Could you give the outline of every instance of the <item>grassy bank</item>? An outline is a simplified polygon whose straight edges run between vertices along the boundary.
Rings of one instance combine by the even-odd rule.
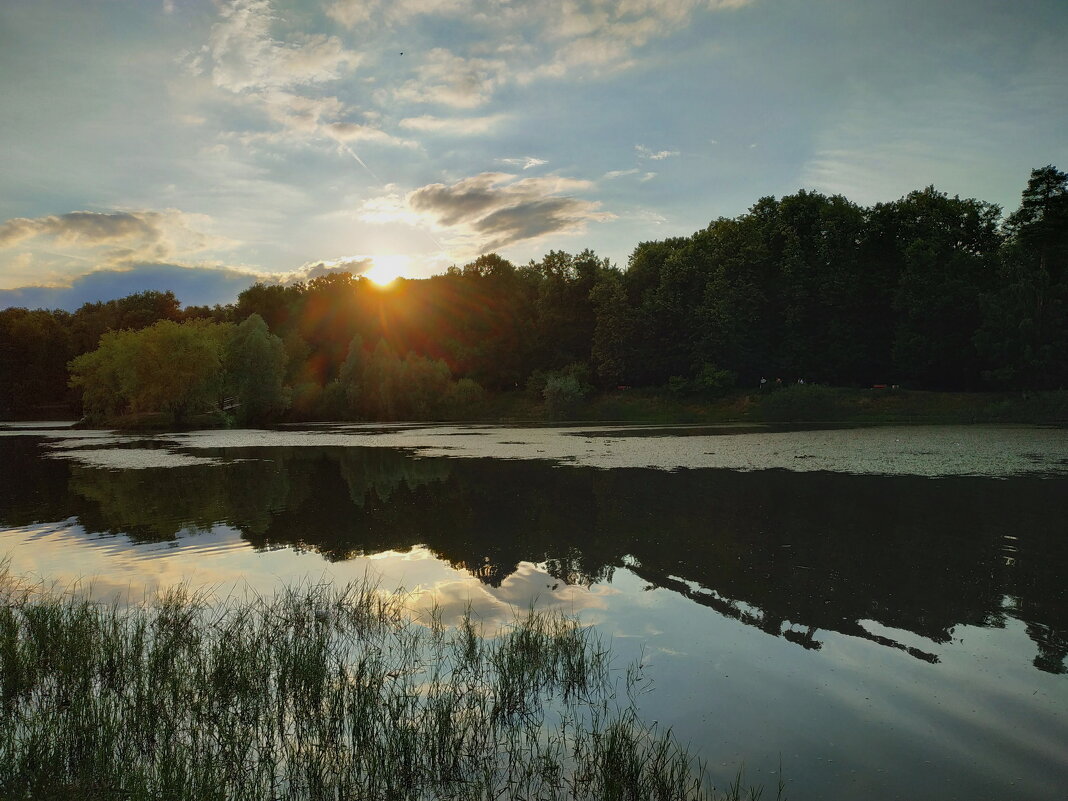
[[[590,630],[563,616],[529,613],[498,636],[488,636],[469,618],[449,628],[436,617],[413,623],[401,595],[383,594],[365,583],[344,588],[320,586],[221,604],[178,590],[140,606],[101,605],[83,597],[25,587],[4,573],[0,582],[0,797],[14,799],[510,799],[671,799],[754,798],[760,792],[731,786],[723,796],[708,787],[695,760],[666,733],[642,725],[629,698],[638,673],[614,670],[610,653]]]
[[[734,422],[770,423],[823,422],[950,424],[991,423],[1025,423],[1040,424],[1068,422],[1068,391],[1036,393],[983,393],[941,392],[884,388],[876,389],[837,388],[814,385],[791,385],[763,392],[738,393],[718,398],[705,398],[679,395],[663,389],[631,389],[595,395],[567,412],[567,419],[669,424],[674,423],[711,424]],[[527,399],[518,398],[509,404],[503,400],[497,410],[505,417],[513,411],[515,419],[528,419],[537,414],[546,419],[544,407],[532,407]]]
[[[525,422],[586,421],[667,424],[715,424],[733,422],[772,423],[839,422],[849,423],[960,424],[983,423],[1068,424],[1068,391],[993,393],[944,392],[888,388],[868,389],[844,388],[815,385],[792,385],[760,392],[735,393],[715,398],[679,394],[664,388],[642,388],[595,393],[563,409],[553,409],[524,391],[491,395],[461,415],[434,418],[433,422]],[[176,430],[175,422],[161,413],[115,418],[90,426],[145,431]],[[195,429],[232,427],[233,420],[218,412],[197,415],[180,428]]]

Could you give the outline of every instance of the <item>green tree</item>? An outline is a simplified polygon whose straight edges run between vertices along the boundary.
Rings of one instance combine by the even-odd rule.
[[[183,324],[162,321],[140,331],[112,331],[104,334],[97,349],[74,359],[70,364],[71,386],[82,390],[84,410],[92,420],[105,420],[118,414],[161,413],[176,424],[185,424],[193,414],[210,410],[216,406],[225,382],[223,364],[224,350],[233,327],[193,319]]]
[[[1068,386],[1068,175],[1049,165],[1033,171],[1021,198],[1021,207],[1007,219],[1004,228],[1006,239],[1001,255],[998,289],[989,294],[984,324],[975,341],[985,357],[988,379],[1018,387],[1053,388]]]
[[[236,419],[242,424],[266,422],[280,415],[289,406],[289,395],[283,384],[287,359],[284,344],[280,338],[270,333],[264,319],[254,313],[237,326],[229,336],[225,350],[226,391],[235,395],[237,400]]]

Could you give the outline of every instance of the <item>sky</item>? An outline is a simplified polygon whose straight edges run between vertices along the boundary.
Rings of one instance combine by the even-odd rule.
[[[304,281],[331,270],[422,278],[494,251],[520,265],[554,250],[592,250],[622,268],[638,242],[692,234],[718,217],[741,215],[761,197],[809,190],[843,195],[862,205],[891,201],[925,186],[1015,209],[1032,167],[1068,167],[1068,6],[1064,0],[418,0],[0,0],[0,306],[68,308],[148,289],[172,289],[184,304],[228,303],[253,281]]]

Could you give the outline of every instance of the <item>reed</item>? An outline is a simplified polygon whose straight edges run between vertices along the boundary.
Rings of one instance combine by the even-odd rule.
[[[720,795],[710,786],[698,762],[667,733],[643,725],[630,702],[633,670],[627,673],[626,691],[617,693],[621,673],[597,633],[565,615],[530,611],[499,632],[485,633],[469,613],[458,625],[446,626],[438,613],[414,620],[404,595],[384,593],[368,581],[341,587],[325,584],[284,590],[273,596],[218,600],[179,588],[137,605],[103,604],[81,594],[21,583],[0,568],[0,797],[7,799],[226,799],[230,801],[285,799],[742,799],[760,795],[737,782]]]

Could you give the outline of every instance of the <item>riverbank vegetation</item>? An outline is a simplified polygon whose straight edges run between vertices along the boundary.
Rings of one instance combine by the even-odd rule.
[[[148,292],[67,312],[17,309],[0,311],[0,409],[12,414],[47,401],[70,400],[99,421],[149,419],[176,425],[205,413],[241,425],[284,419],[436,419],[474,417],[532,394],[540,415],[557,418],[588,414],[589,403],[608,403],[627,387],[716,406],[724,398],[749,397],[772,419],[814,413],[820,418],[843,406],[830,389],[761,396],[759,390],[804,383],[846,388],[897,387],[928,391],[1018,393],[998,400],[1008,418],[1018,417],[1015,398],[1068,388],[1068,174],[1049,166],[1032,171],[1018,209],[1006,217],[992,203],[949,196],[930,187],[870,208],[805,190],[779,199],[762,197],[745,215],[715,220],[694,235],[638,244],[623,272],[588,250],[574,255],[555,250],[521,267],[491,253],[427,279],[397,280],[386,288],[339,270],[291,285],[256,283],[230,306],[181,308],[172,293]],[[170,375],[154,354],[173,352],[179,356]]]
[[[455,626],[445,626],[437,612],[415,621],[403,595],[383,593],[367,582],[342,588],[327,585],[285,590],[273,598],[225,599],[221,604],[179,588],[143,605],[100,604],[83,595],[23,585],[4,572],[0,578],[0,796],[13,799],[337,799],[735,799],[760,797],[759,789],[743,790],[739,779],[722,795],[708,785],[697,762],[666,732],[642,724],[630,697],[644,686],[640,664],[618,670],[602,641],[571,618],[530,611],[496,637],[482,631],[469,614]]]

